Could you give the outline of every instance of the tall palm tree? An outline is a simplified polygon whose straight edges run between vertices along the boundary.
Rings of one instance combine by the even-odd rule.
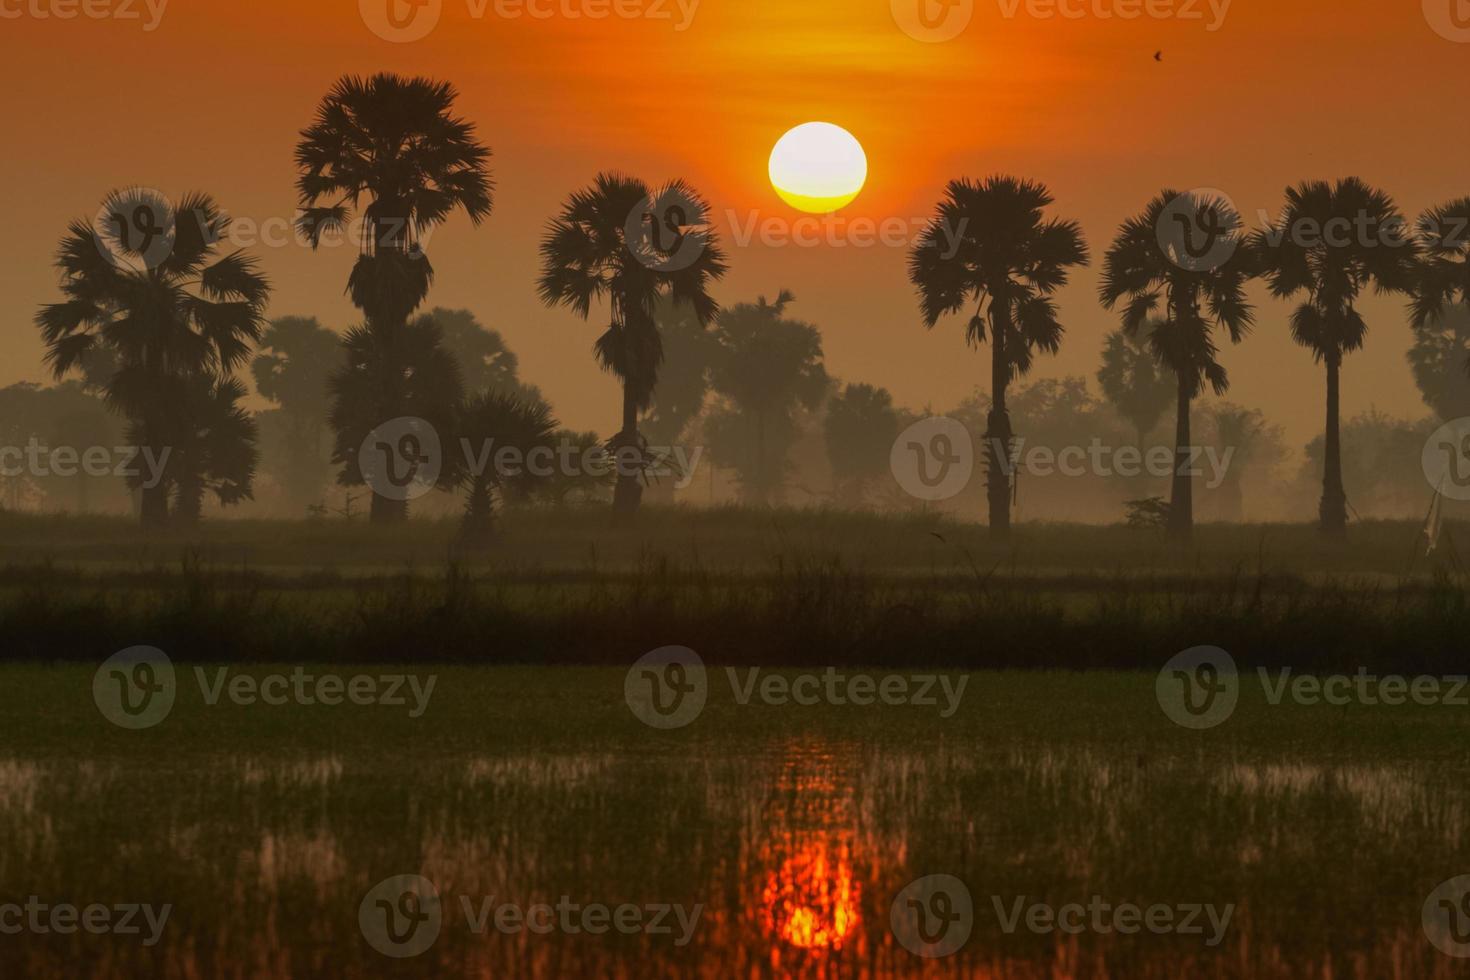
[[[473,461],[484,465],[479,470],[469,465],[471,458],[464,458],[454,471],[454,479],[467,496],[460,536],[463,543],[474,546],[482,545],[493,539],[496,530],[495,511],[496,498],[511,494],[526,494],[539,483],[550,479],[555,474],[545,472],[545,465],[530,454],[536,449],[552,447],[559,425],[546,403],[526,400],[510,392],[484,390],[469,399],[459,408],[457,433],[464,444],[473,450]],[[496,454],[507,448],[514,448],[521,460],[514,469],[502,472],[495,462]]]
[[[740,303],[719,314],[714,333],[716,348],[710,374],[712,388],[731,402],[736,412],[714,415],[709,428],[712,443],[741,447],[737,451],[725,450],[724,458],[736,458],[743,496],[763,505],[782,490],[790,447],[798,435],[794,416],[798,408],[817,409],[831,387],[824,367],[821,334],[814,325],[784,317],[794,295],[782,289],[773,303],[762,295],[755,304]]]
[[[1422,251],[1414,280],[1411,305],[1411,325],[1417,334],[1431,330],[1446,317],[1446,307],[1458,307],[1461,312],[1470,311],[1470,196],[1425,211],[1417,223],[1418,238]],[[1470,374],[1470,356],[1464,360],[1463,370]]]
[[[573,193],[550,224],[541,245],[542,267],[538,293],[547,306],[565,305],[583,319],[590,318],[593,302],[607,300],[609,325],[593,346],[598,362],[621,381],[623,388],[622,423],[609,448],[616,458],[646,466],[649,448],[639,431],[639,416],[652,402],[664,353],[654,311],[661,296],[687,305],[701,326],[711,322],[719,308],[707,289],[726,272],[725,257],[709,218],[709,205],[682,180],[654,189],[638,179],[613,173],[599,173],[590,187]],[[614,492],[614,513],[627,516],[635,513],[643,496],[640,475],[624,462]]]
[[[477,227],[491,212],[493,187],[486,165],[491,152],[477,141],[474,125],[452,114],[458,93],[448,83],[384,73],[365,79],[350,75],[339,80],[320,104],[315,122],[301,133],[296,152],[300,206],[299,227],[315,249],[325,234],[343,233],[354,209],[360,208],[364,224],[358,259],[350,275],[347,292],[373,328],[385,332],[379,348],[389,352],[397,346],[394,338],[427,295],[434,273],[422,249],[422,235],[461,209]],[[372,519],[377,522],[404,520],[408,503],[373,495]],[[383,421],[402,415],[404,392],[395,386],[382,391]],[[396,386],[396,374],[386,379]]]
[[[1126,334],[1135,335],[1153,318],[1157,320],[1147,341],[1158,364],[1173,372],[1176,378],[1176,451],[1167,532],[1175,540],[1188,540],[1193,531],[1193,483],[1191,475],[1191,405],[1208,384],[1218,396],[1229,388],[1227,372],[1217,361],[1216,329],[1225,331],[1232,343],[1240,343],[1253,322],[1253,312],[1245,297],[1245,286],[1254,275],[1250,250],[1243,235],[1241,216],[1228,202],[1192,192],[1182,194],[1166,188],[1141,213],[1124,222],[1106,256],[1099,298],[1109,311],[1126,298],[1121,327]],[[1206,229],[1213,249],[1196,253],[1191,243],[1172,236],[1175,216],[1193,217],[1196,223],[1187,234],[1193,236],[1197,229]]]
[[[159,455],[167,445],[168,420],[180,407],[170,399],[181,390],[178,381],[205,376],[228,376],[244,361],[260,334],[270,286],[253,261],[240,250],[221,255],[219,245],[230,223],[208,195],[186,193],[175,206],[154,191],[133,188],[108,195],[95,225],[74,221],[60,244],[56,260],[64,302],[43,306],[35,318],[47,347],[46,361],[57,378],[93,363],[109,362],[109,377],[97,379],[110,406],[130,420],[137,445]],[[166,524],[173,474],[167,474],[163,482],[141,490],[141,519],[145,525]]]
[[[1291,316],[1292,339],[1312,351],[1316,361],[1326,366],[1327,378],[1323,489],[1319,512],[1322,531],[1338,537],[1346,533],[1347,499],[1343,483],[1340,429],[1340,373],[1344,356],[1363,347],[1368,326],[1355,306],[1363,290],[1370,286],[1378,293],[1411,292],[1418,274],[1417,246],[1407,234],[1404,219],[1390,196],[1354,177],[1331,184],[1325,181],[1305,182],[1286,191],[1286,204],[1279,219],[1252,239],[1273,296],[1284,299],[1304,294],[1305,298]]]
[[[992,176],[978,183],[965,179],[950,182],[932,220],[909,255],[909,279],[917,289],[925,326],[932,329],[942,316],[975,307],[965,332],[968,344],[991,343],[991,402],[986,431],[990,534],[1001,541],[1009,536],[1012,492],[1009,459],[1013,437],[1006,398],[1008,383],[1030,371],[1035,351],[1057,352],[1064,332],[1051,296],[1068,281],[1070,268],[1088,263],[1088,250],[1077,222],[1045,218],[1044,211],[1054,200],[1041,183],[1005,176]]]

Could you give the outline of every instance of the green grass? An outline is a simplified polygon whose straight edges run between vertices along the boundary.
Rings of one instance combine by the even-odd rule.
[[[961,954],[929,965],[932,975],[1177,977],[1452,976],[1456,967],[1424,939],[1419,910],[1436,884],[1470,869],[1470,707],[1270,707],[1250,683],[1234,718],[1203,733],[1174,727],[1157,707],[1151,673],[977,673],[953,718],[920,706],[739,706],[716,671],[706,711],[687,729],[658,732],[637,722],[624,703],[622,669],[438,667],[430,710],[416,720],[400,707],[206,705],[183,666],[175,709],[157,728],[128,733],[107,723],[92,703],[90,667],[0,667],[7,702],[0,729],[0,875],[6,901],[34,894],[54,901],[171,903],[175,910],[157,948],[108,936],[5,936],[0,942],[0,976],[572,976],[917,975],[923,968],[887,928],[890,900],[916,876],[946,872],[965,880],[978,906],[974,934]],[[664,902],[705,905],[694,941],[680,949],[658,936],[474,936],[452,902],[439,941],[420,958],[399,962],[378,956],[358,934],[357,905],[372,884],[396,873],[425,873],[445,895],[497,896],[498,901]],[[1197,937],[1003,934],[990,902],[1035,901],[1235,904],[1225,942],[1211,950]],[[840,949],[814,955],[784,941],[767,894],[814,903],[821,891],[795,874],[825,858],[823,881],[850,878],[858,920]]]
[[[98,661],[117,649],[145,642],[184,658],[405,662],[626,664],[652,648],[681,643],[717,663],[942,665],[971,668],[1154,669],[1175,651],[1202,644],[1222,645],[1244,662],[1351,671],[1357,667],[1444,672],[1459,665],[1470,626],[1470,598],[1452,545],[1409,567],[1418,529],[1407,523],[1360,525],[1346,544],[1330,542],[1306,527],[1202,528],[1192,548],[1169,547],[1155,534],[1122,528],[1025,526],[1004,550],[986,540],[983,528],[925,517],[895,518],[825,512],[651,510],[632,528],[614,528],[603,510],[511,511],[502,542],[487,551],[464,555],[453,548],[453,522],[426,522],[382,529],[363,524],[215,522],[183,535],[147,535],[124,521],[4,516],[0,603],[5,659]]]

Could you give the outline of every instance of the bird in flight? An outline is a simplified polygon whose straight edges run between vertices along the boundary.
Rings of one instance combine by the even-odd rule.
[[[1158,49],[1155,53],[1153,57],[1156,62],[1162,62],[1162,51]]]

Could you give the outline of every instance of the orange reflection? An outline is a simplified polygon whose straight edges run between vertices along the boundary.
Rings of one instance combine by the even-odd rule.
[[[836,843],[827,837],[817,837],[809,840],[767,875],[762,897],[762,921],[766,931],[796,946],[807,949],[837,949],[860,922],[860,885],[855,881],[849,848],[845,843]]]

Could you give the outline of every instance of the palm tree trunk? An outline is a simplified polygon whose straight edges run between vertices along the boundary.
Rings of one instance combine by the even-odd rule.
[[[638,431],[638,409],[631,386],[625,381],[623,391],[624,398],[622,429],[613,441],[614,462],[618,464],[618,474],[614,492],[613,508],[614,514],[629,519],[638,511],[642,495],[642,485],[639,473],[624,473],[625,464],[621,462],[623,452],[636,450],[641,454],[641,437]]]
[[[488,480],[482,475],[475,479],[469,494],[460,533],[461,541],[468,546],[482,546],[490,542],[494,537],[495,521],[493,502]]]
[[[1193,528],[1192,478],[1189,473],[1191,448],[1191,396],[1186,375],[1179,371],[1177,396],[1175,464],[1173,475],[1167,534],[1170,539],[1185,542],[1191,540]]]
[[[1327,373],[1327,397],[1324,460],[1323,493],[1319,510],[1321,530],[1333,536],[1340,537],[1346,536],[1346,497],[1342,477],[1342,467],[1340,433],[1340,355],[1333,354],[1326,359]]]
[[[384,301],[381,309],[368,311],[378,329],[383,331],[387,350],[384,361],[388,371],[383,380],[379,422],[403,416],[402,367],[401,341],[411,310],[407,303],[395,302],[396,297]],[[374,220],[373,247],[376,252],[407,250],[408,245],[407,221],[394,215],[406,213],[406,208],[397,204],[389,204],[383,208],[383,216]],[[408,519],[409,509],[407,500],[390,499],[374,493],[370,505],[370,522],[376,524],[402,523]]]
[[[198,524],[202,511],[203,486],[193,481],[182,481],[177,489],[172,520],[177,526],[190,527]]]
[[[987,450],[987,492],[989,515],[989,535],[995,541],[1006,541],[1010,538],[1011,490],[1009,451],[1013,437],[1007,406],[1007,389],[1010,376],[1010,366],[1007,345],[1009,325],[1008,308],[1004,303],[993,300],[991,308],[992,374],[992,405],[988,414],[985,438]]]
[[[171,467],[165,461],[163,473],[155,474],[157,481],[155,485],[139,487],[140,503],[139,513],[141,526],[155,528],[166,526],[169,521],[168,496],[171,483],[167,472]],[[145,418],[143,427],[144,441],[153,453],[153,458],[167,460],[156,443],[155,434],[159,431],[159,427]]]

